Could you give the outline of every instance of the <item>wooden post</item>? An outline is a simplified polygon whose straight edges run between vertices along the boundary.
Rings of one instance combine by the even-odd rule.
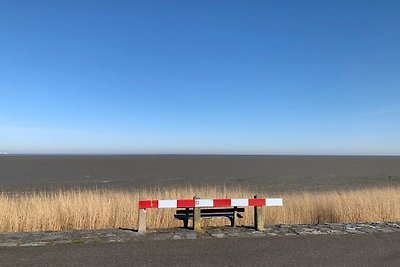
[[[258,231],[263,231],[264,229],[264,216],[263,207],[259,206],[255,206],[254,209],[254,222],[255,230]],[[255,199],[259,197],[256,194],[254,197]]]
[[[201,208],[198,208],[194,207],[193,210],[193,229],[196,231],[201,231]],[[199,198],[195,196],[193,199],[199,199]]]
[[[146,209],[139,209],[138,222],[138,233],[145,233],[146,231]]]
[[[232,221],[232,225],[230,226],[235,227],[236,227],[237,223],[237,217],[238,219],[237,214],[237,206],[234,206],[233,217]]]

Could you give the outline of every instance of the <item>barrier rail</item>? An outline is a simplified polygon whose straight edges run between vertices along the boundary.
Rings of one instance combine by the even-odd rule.
[[[146,209],[151,208],[193,208],[194,210],[193,224],[195,230],[201,230],[201,220],[200,216],[201,208],[228,207],[254,207],[254,225],[256,230],[261,231],[264,229],[264,216],[262,207],[267,206],[283,206],[283,202],[282,198],[258,198],[258,196],[254,196],[254,198],[246,199],[200,199],[195,197],[192,199],[159,200],[139,200],[138,232],[144,233],[146,230]]]

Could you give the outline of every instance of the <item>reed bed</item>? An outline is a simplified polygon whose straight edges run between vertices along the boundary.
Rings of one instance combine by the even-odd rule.
[[[0,232],[38,231],[84,229],[99,229],[124,227],[135,228],[137,223],[138,205],[138,199],[168,199],[191,198],[196,195],[202,198],[253,198],[254,192],[248,189],[227,187],[205,187],[196,188],[192,187],[138,190],[133,192],[109,190],[74,190],[50,192],[22,193],[0,193]],[[269,224],[305,224],[328,223],[348,223],[382,221],[400,221],[400,186],[391,188],[378,188],[344,191],[316,192],[289,193],[281,195],[268,195],[258,192],[260,196],[271,197],[284,197],[284,207],[266,207],[265,222]],[[174,209],[149,209],[147,219],[149,228],[166,228],[182,226],[180,222],[173,218]],[[253,222],[253,212],[251,208],[247,208],[243,219],[239,219],[239,225],[246,225],[251,226]],[[205,225],[212,226],[227,225],[230,221],[222,219],[205,220]]]

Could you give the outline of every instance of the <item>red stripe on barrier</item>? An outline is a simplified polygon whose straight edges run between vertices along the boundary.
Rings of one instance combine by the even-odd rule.
[[[151,208],[158,208],[158,200],[141,200],[143,201],[139,201],[139,207],[140,209]]]
[[[213,199],[213,206],[216,207],[230,207],[231,205],[231,199]]]
[[[183,199],[181,200],[177,200],[177,208],[190,208],[195,207],[195,200],[193,199]]]
[[[139,208],[141,209],[152,208],[159,208],[159,200],[140,200],[139,203]],[[197,202],[193,199],[182,199],[180,200],[174,200],[177,204],[176,208],[191,208],[195,207],[195,202]],[[232,205],[232,200],[230,199],[214,199],[212,200],[213,202],[212,207],[231,207]],[[262,198],[258,199],[248,199],[248,206],[266,206],[266,200],[265,198]],[[171,207],[169,205],[161,207],[162,208]]]
[[[266,204],[266,199],[262,198],[264,199],[249,199],[249,206],[265,206]]]

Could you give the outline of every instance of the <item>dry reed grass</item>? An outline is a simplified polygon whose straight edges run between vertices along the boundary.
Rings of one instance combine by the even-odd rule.
[[[249,198],[253,196],[252,191],[238,188],[204,187],[199,188],[188,187],[184,188],[151,189],[132,192],[105,190],[75,190],[52,192],[26,193],[12,194],[0,193],[0,232],[34,231],[77,229],[95,229],[125,227],[136,227],[138,211],[137,207],[139,199],[167,199],[190,198],[196,195],[202,198]],[[292,193],[276,196],[267,195],[270,197],[284,197],[284,207],[267,207],[265,214],[267,224],[308,224],[332,222],[341,222],[400,221],[400,187],[345,191]],[[173,218],[174,209],[148,209],[148,227],[153,228],[165,228],[181,226],[181,223]],[[253,221],[252,209],[247,208],[243,219],[239,219],[239,224],[252,225]],[[208,221],[205,225],[221,225],[228,224],[229,220],[217,219]]]

